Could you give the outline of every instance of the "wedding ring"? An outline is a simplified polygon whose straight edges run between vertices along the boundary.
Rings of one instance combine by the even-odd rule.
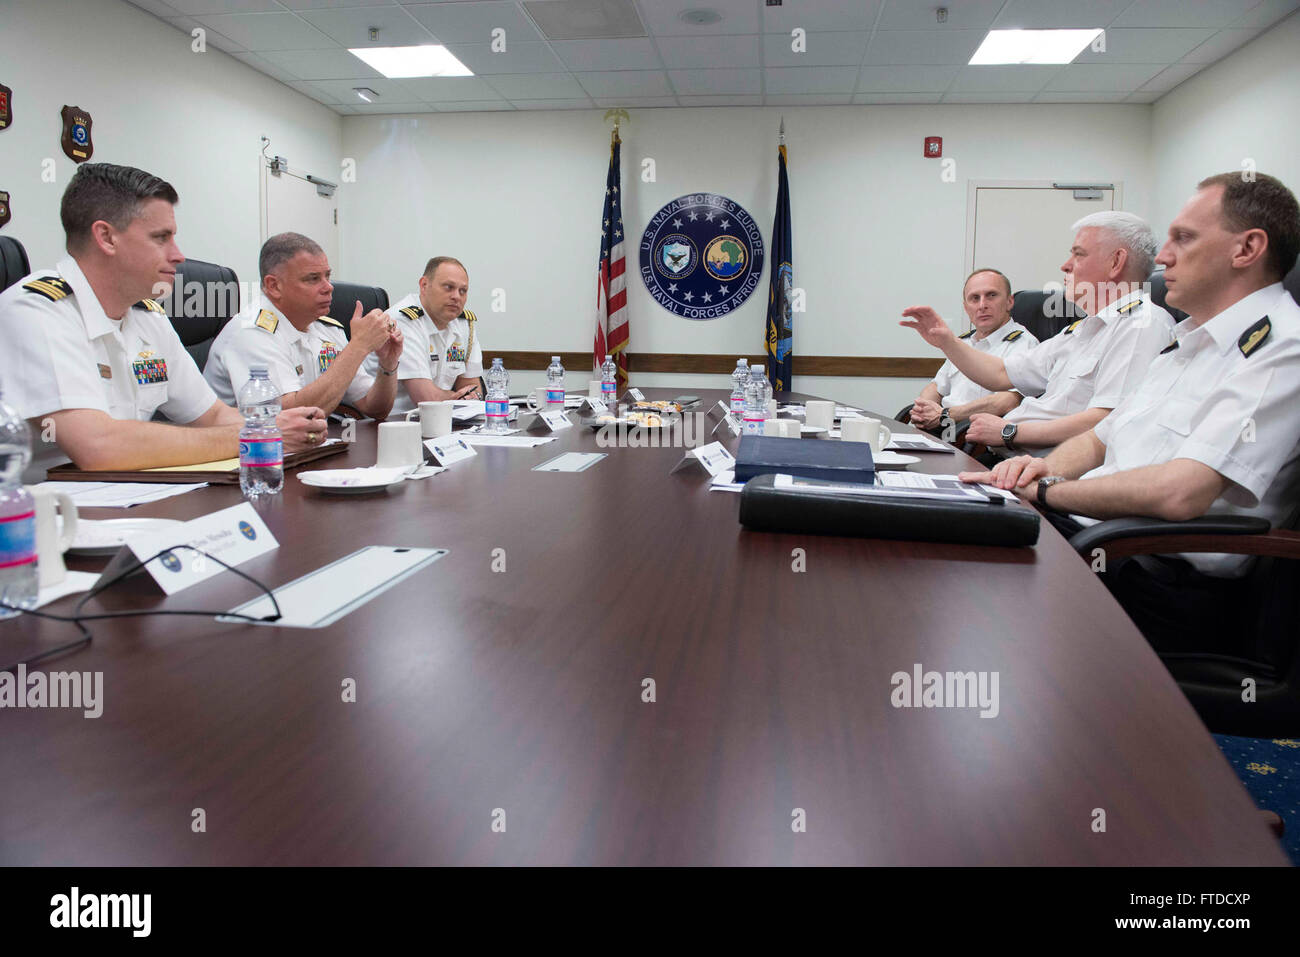
[[[307,438],[309,444],[314,444],[319,438],[319,433],[309,432]]]

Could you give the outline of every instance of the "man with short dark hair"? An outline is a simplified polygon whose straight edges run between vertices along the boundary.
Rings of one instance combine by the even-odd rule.
[[[426,401],[457,399],[481,399],[480,378],[483,374],[481,348],[476,336],[477,316],[465,307],[469,282],[466,269],[460,261],[448,256],[436,256],[429,260],[418,282],[418,291],[400,300],[388,310],[388,316],[402,329],[405,344],[396,376],[405,388],[395,401],[393,411],[403,413]],[[366,367],[373,371],[377,366],[377,359],[371,356]]]
[[[143,170],[123,166],[87,163],[80,166],[63,194],[61,209],[68,255],[55,268],[38,270],[0,294],[0,381],[5,399],[33,424],[34,456],[25,481],[44,481],[46,469],[70,457],[80,469],[129,470],[194,464],[230,458],[238,454],[238,433],[244,422],[238,412],[221,402],[206,383],[158,302],[146,297],[164,295],[173,284],[177,266],[185,259],[176,245],[175,189],[163,180]],[[310,435],[324,433],[326,422],[318,407],[283,410],[277,420],[289,451],[312,445]],[[177,425],[150,421],[158,412]]]
[[[1157,244],[1148,225],[1133,214],[1114,211],[1094,213],[1074,223],[1076,235],[1064,265],[1066,295],[1088,314],[1038,346],[1003,360],[970,348],[958,339],[933,309],[921,305],[902,312],[913,320],[900,323],[918,331],[927,342],[941,349],[959,370],[984,387],[993,390],[1015,389],[1028,397],[1003,417],[985,413],[973,415],[966,439],[999,450],[1029,451],[1041,455],[1070,437],[1089,430],[1138,385],[1148,365],[1172,334],[1173,320],[1167,311],[1151,302],[1145,288]]]
[[[981,268],[973,271],[967,278],[963,288],[963,306],[974,328],[958,338],[979,351],[1003,358],[1017,350],[1032,348],[1039,341],[1029,331],[1011,318],[1011,309],[1014,302],[1009,279],[997,269]],[[939,428],[945,419],[955,422],[966,420],[978,413],[1005,415],[1020,402],[1021,396],[1013,391],[991,392],[966,376],[948,359],[914,403],[910,416],[911,425],[928,430]]]
[[[365,415],[378,419],[387,418],[396,395],[396,372],[403,347],[402,332],[379,308],[362,315],[362,304],[357,301],[348,339],[341,324],[328,316],[333,290],[328,259],[319,245],[301,233],[280,233],[265,241],[258,258],[262,292],[226,325],[212,345],[204,376],[216,393],[229,401],[247,381],[251,365],[264,363],[285,404],[309,402],[331,413],[343,401]],[[372,354],[379,360],[375,375],[362,370],[362,363]]]
[[[1020,456],[998,464],[991,472],[963,474],[965,481],[989,481],[1048,507],[1051,520],[1068,534],[1100,519],[1140,515],[1176,521],[1204,516],[1245,515],[1265,517],[1276,525],[1292,518],[1300,497],[1300,308],[1281,283],[1300,253],[1300,205],[1281,182],[1263,174],[1226,173],[1207,178],[1169,226],[1168,238],[1156,261],[1164,265],[1168,304],[1188,313],[1138,389],[1093,429],[1066,442],[1045,459]],[[1103,578],[1158,651],[1232,650],[1236,618],[1249,599],[1240,580],[1251,562],[1247,556],[1192,554],[1133,559]]]

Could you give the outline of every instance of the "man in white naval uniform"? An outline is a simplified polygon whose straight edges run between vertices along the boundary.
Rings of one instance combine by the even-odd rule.
[[[225,326],[212,345],[204,376],[222,399],[232,402],[249,377],[250,365],[265,364],[286,405],[309,402],[331,413],[344,401],[364,415],[381,420],[389,414],[396,392],[396,371],[403,346],[402,335],[395,322],[377,308],[362,316],[359,301],[350,326],[350,342],[341,323],[327,316],[332,296],[328,258],[318,244],[299,233],[282,233],[267,239],[259,255],[260,294]],[[378,376],[364,372],[361,365],[372,352],[378,357]]]
[[[1151,361],[1168,342],[1174,323],[1168,312],[1151,302],[1143,289],[1152,267],[1157,244],[1147,224],[1133,214],[1101,211],[1079,220],[1069,258],[1061,267],[1066,276],[1065,294],[1088,315],[1033,349],[1002,359],[971,349],[959,341],[933,309],[923,306],[903,310],[913,320],[901,323],[918,331],[930,344],[940,348],[961,371],[986,388],[1018,390],[1027,397],[1005,416],[975,414],[966,439],[996,449],[1027,451],[1043,454],[1067,439],[1090,429],[1139,384]]]
[[[212,393],[160,305],[148,296],[165,296],[184,257],[176,244],[175,189],[147,171],[124,166],[88,163],[78,167],[62,198],[61,213],[68,255],[53,268],[38,270],[0,294],[0,383],[6,401],[31,422],[34,456],[23,480],[44,482],[46,469],[70,460],[88,470],[132,470],[203,463],[237,456],[242,417]],[[288,451],[306,449],[327,426],[320,408],[289,408],[277,418]],[[169,422],[150,421],[160,412]]]
[[[393,408],[394,413],[405,413],[423,401],[462,399],[481,399],[480,378],[483,374],[481,346],[477,336],[477,316],[465,308],[469,283],[466,269],[458,260],[444,255],[429,259],[418,283],[418,292],[405,297],[390,308],[388,314],[402,331],[405,343],[397,373],[401,387]],[[366,369],[373,373],[378,367],[377,357],[372,356],[366,360]]]
[[[973,326],[971,330],[959,337],[975,349],[1004,359],[1013,352],[1030,349],[1039,342],[1029,331],[1011,318],[1011,309],[1014,303],[1009,279],[995,268],[976,269],[967,278],[963,288],[963,306]],[[938,429],[946,419],[955,422],[968,420],[977,413],[1004,415],[1020,403],[1021,395],[1010,391],[993,392],[969,379],[948,359],[915,401],[910,414],[911,425],[927,430]]]
[[[990,481],[1041,503],[1054,523],[1068,534],[1099,519],[1139,515],[1177,521],[1206,516],[1249,515],[1267,518],[1276,526],[1293,518],[1300,497],[1300,308],[1281,283],[1300,253],[1300,207],[1291,191],[1274,178],[1256,172],[1248,182],[1239,171],[1207,178],[1169,226],[1169,237],[1156,262],[1166,265],[1167,302],[1189,314],[1138,389],[1095,428],[1062,445],[1045,459],[1017,457],[998,464],[992,472],[963,475],[967,481]],[[1189,553],[1127,562],[1102,577],[1158,651],[1233,651],[1249,601],[1244,576],[1252,560],[1246,556]]]

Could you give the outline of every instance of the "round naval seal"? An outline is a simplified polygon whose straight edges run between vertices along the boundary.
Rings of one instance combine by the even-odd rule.
[[[640,247],[640,272],[649,293],[661,306],[676,315],[695,320],[707,320],[725,316],[742,304],[752,293],[761,279],[764,252],[761,234],[752,216],[735,202],[716,194],[690,194],[671,201],[652,217],[642,237]]]

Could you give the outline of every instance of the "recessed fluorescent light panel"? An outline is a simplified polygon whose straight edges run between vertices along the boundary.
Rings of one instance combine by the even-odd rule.
[[[968,63],[972,65],[1069,64],[1104,31],[1100,28],[1090,29],[1037,30],[991,30]]]
[[[473,76],[472,72],[443,45],[422,45],[381,48],[351,48],[350,52],[389,79],[403,78]]]

